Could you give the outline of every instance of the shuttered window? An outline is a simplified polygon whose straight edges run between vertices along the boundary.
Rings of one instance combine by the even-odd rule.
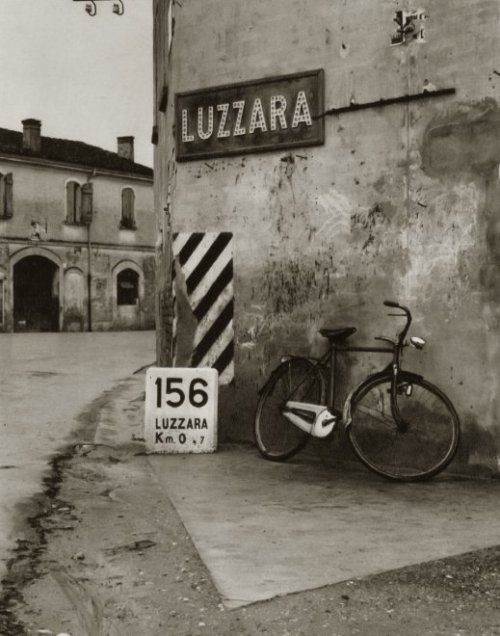
[[[0,218],[5,219],[13,218],[13,177],[12,173],[5,174],[7,175],[0,174]]]
[[[92,222],[93,214],[93,183],[84,183],[81,188],[81,222],[85,224],[89,224]]]
[[[135,220],[135,194],[132,188],[124,188],[121,193],[122,201],[121,227],[127,229],[136,229]]]
[[[66,222],[69,224],[81,224],[82,193],[80,184],[73,181],[67,182],[66,189],[67,207]]]

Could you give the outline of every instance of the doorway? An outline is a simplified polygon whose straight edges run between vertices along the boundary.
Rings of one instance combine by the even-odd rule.
[[[40,256],[27,256],[14,265],[13,277],[14,283],[14,331],[48,332],[53,331],[59,331],[59,269],[57,265],[47,258]]]

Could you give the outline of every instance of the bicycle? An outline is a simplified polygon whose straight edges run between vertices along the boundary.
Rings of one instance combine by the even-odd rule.
[[[303,449],[310,437],[325,438],[331,435],[339,423],[344,425],[353,450],[362,463],[376,473],[390,479],[402,481],[414,481],[428,479],[443,470],[452,460],[457,450],[460,433],[459,418],[451,401],[441,390],[416,373],[402,369],[401,362],[404,348],[410,346],[423,350],[426,340],[415,336],[405,341],[412,319],[410,309],[393,301],[384,301],[384,305],[402,312],[387,315],[406,318],[406,324],[394,340],[381,335],[374,339],[387,342],[391,346],[349,346],[346,341],[356,330],[355,326],[319,330],[319,334],[328,339],[329,347],[325,354],[319,358],[285,356],[261,389],[255,417],[254,431],[256,444],[262,456],[272,461],[285,461]],[[348,394],[341,412],[335,409],[337,354],[350,352],[392,354],[392,361],[380,371],[370,375]],[[325,401],[326,386],[329,394]]]

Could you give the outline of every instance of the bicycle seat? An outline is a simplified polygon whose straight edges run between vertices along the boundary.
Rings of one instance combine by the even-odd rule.
[[[334,329],[324,328],[320,329],[319,332],[323,337],[327,338],[331,341],[335,342],[339,342],[346,339],[358,330],[354,327],[343,327],[339,328],[332,328]]]

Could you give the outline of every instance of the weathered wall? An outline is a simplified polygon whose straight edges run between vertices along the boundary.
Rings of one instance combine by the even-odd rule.
[[[93,330],[154,329],[154,317],[155,259],[151,251],[138,251],[107,248],[93,248],[91,252],[91,269],[92,273],[91,292],[91,317]],[[59,302],[59,329],[63,331],[83,331],[88,329],[88,261],[87,250],[78,246],[65,246],[46,243],[37,243],[26,246],[18,243],[5,243],[0,246],[0,271],[3,275],[3,288],[4,322],[1,330],[10,331],[14,330],[13,317],[13,265],[22,258],[35,255],[50,259],[58,267],[55,283],[56,287],[55,291]],[[123,265],[136,269],[140,273],[139,286],[139,302],[133,306],[118,306],[116,300],[116,272]]]
[[[167,2],[156,1],[157,97],[169,77],[169,105],[166,113],[154,112],[160,135],[155,158],[155,202],[161,228],[169,191],[173,226],[176,231],[231,231],[235,236],[236,354],[236,383],[223,403],[223,431],[230,437],[249,437],[256,390],[283,351],[316,352],[324,345],[316,331],[323,325],[357,324],[361,341],[380,334],[393,335],[397,319],[387,319],[381,301],[388,297],[413,308],[414,332],[430,340],[425,354],[408,353],[407,361],[448,392],[461,416],[464,431],[459,464],[497,472],[500,459],[499,384],[500,356],[500,260],[499,109],[500,83],[499,52],[500,7],[496,0],[434,0],[427,2],[426,42],[390,47],[398,1],[260,0],[193,0],[173,5],[175,27],[171,55],[167,56]],[[325,69],[326,109],[420,92],[425,88],[456,88],[456,95],[326,116],[326,143],[321,147],[175,164],[172,133],[174,96],[176,92],[314,69]],[[387,361],[360,358],[356,376]]]
[[[52,166],[42,166],[23,162],[0,159],[0,173],[13,173],[13,218],[6,220],[0,220],[0,237],[5,238],[30,238],[34,222],[38,225],[44,239],[87,242],[87,231],[85,226],[69,225],[66,221],[66,184],[70,181],[76,181],[82,185],[90,180],[93,186],[94,217],[92,223],[92,239],[100,243],[110,243],[128,245],[153,245],[155,240],[155,225],[153,209],[153,194],[150,180],[107,175],[98,172],[93,175],[91,170],[77,169],[63,169]],[[121,208],[121,192],[124,187],[133,187],[135,194],[135,204],[137,227],[134,231],[120,230]]]
[[[153,248],[156,235],[152,185],[149,179],[113,175],[81,169],[69,169],[48,165],[43,166],[21,161],[0,159],[0,174],[13,173],[13,218],[0,221],[0,268],[4,272],[3,295],[3,320],[0,330],[13,330],[13,264],[20,256],[36,254],[53,259],[59,269],[58,288],[61,330],[88,330],[88,274],[90,265],[92,305],[92,329],[97,330],[120,329],[150,329],[154,327],[154,261]],[[94,213],[90,231],[91,246],[89,263],[87,226],[71,225],[66,222],[66,183],[73,180],[83,184],[89,179],[93,182],[93,203]],[[126,262],[140,271],[140,302],[132,308],[118,307],[116,300],[116,268]],[[135,194],[135,215],[137,227],[134,231],[120,229],[121,211],[121,192],[123,187],[133,187]]]

